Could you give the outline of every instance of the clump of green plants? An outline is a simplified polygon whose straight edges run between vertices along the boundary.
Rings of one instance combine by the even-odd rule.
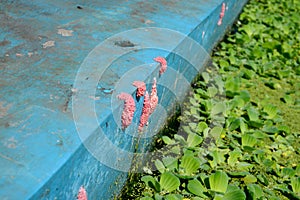
[[[186,99],[183,111],[178,119],[180,123],[179,130],[173,134],[162,135],[158,140],[170,152],[162,152],[165,156],[152,159],[149,165],[155,165],[157,171],[139,175],[138,183],[141,189],[136,199],[151,200],[198,200],[202,199],[227,200],[252,200],[269,199],[274,200],[287,199],[300,199],[300,123],[300,61],[300,1],[290,0],[249,0],[233,29],[213,52],[213,65],[205,70],[194,84],[193,94]]]

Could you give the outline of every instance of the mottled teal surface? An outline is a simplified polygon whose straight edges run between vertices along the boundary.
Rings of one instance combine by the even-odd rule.
[[[56,0],[49,2],[44,0],[28,1],[23,0],[15,1],[2,0],[0,4],[0,162],[0,193],[1,199],[75,199],[80,186],[84,186],[88,192],[89,199],[108,199],[119,192],[125,181],[127,173],[112,169],[97,161],[86,149],[82,143],[76,129],[72,113],[72,97],[77,90],[72,89],[77,72],[84,60],[95,47],[107,38],[123,31],[135,28],[148,27],[160,27],[178,31],[193,38],[209,52],[216,42],[220,39],[227,27],[231,25],[247,0],[227,0],[228,11],[225,15],[222,26],[217,26],[222,0],[160,1],[91,1],[60,1]],[[95,104],[99,125],[105,132],[108,138],[117,146],[130,152],[134,149],[131,136],[125,134],[118,128],[110,109],[111,97],[116,94],[112,93],[116,82],[133,67],[153,62],[152,58],[157,55],[168,56],[169,65],[178,71],[183,70],[187,79],[191,81],[197,72],[186,69],[190,64],[163,50],[149,49],[148,50],[132,52],[125,57],[115,61],[102,77],[96,89]],[[165,89],[159,88],[160,105],[171,111],[172,94]],[[148,125],[155,128],[147,131],[153,135],[158,130],[166,119],[161,116],[159,127]],[[158,71],[154,69],[148,74],[141,76],[146,79],[152,77]],[[59,29],[68,30],[69,36],[59,35]],[[158,40],[170,40],[169,35],[165,35]],[[150,139],[146,139],[141,141],[145,148]],[[142,98],[137,104],[140,114],[142,103]],[[171,78],[163,81],[172,83],[177,81]],[[135,114],[134,123],[138,123],[138,114]],[[141,78],[140,74],[131,74],[137,79]],[[193,48],[185,50],[193,55]],[[155,124],[158,119],[151,119],[150,123]],[[91,136],[97,136],[97,128]],[[89,138],[96,141],[100,138]],[[112,156],[106,152],[105,156]]]

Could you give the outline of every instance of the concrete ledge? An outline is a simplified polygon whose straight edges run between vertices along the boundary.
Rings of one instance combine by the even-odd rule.
[[[126,169],[130,167],[132,155],[135,151],[143,152],[151,140],[151,136],[158,132],[177,103],[181,101],[188,86],[201,68],[203,59],[197,53],[197,46],[189,42],[188,36],[208,53],[232,24],[247,0],[208,1],[204,0],[180,1],[105,1],[91,1],[79,5],[68,1],[36,1],[30,2],[23,0],[13,3],[9,0],[1,2],[0,15],[0,75],[0,145],[0,196],[4,199],[75,199],[80,186],[85,186],[89,199],[109,199],[119,192],[127,177]],[[134,95],[135,88],[131,86],[131,79],[145,81],[149,92],[153,76],[158,78],[158,93],[160,108],[149,118],[149,125],[146,129],[137,151],[135,136],[144,98],[136,101],[137,109],[132,125],[125,132],[120,129],[121,102],[116,100],[116,95],[123,90]],[[163,32],[158,32],[147,40],[127,34],[117,35],[133,28],[140,28],[149,32],[162,28]],[[105,63],[105,57],[98,57],[98,51],[107,48],[108,56],[120,53],[126,53],[111,63],[109,68],[102,69],[98,61]],[[159,67],[152,59],[159,55],[167,58],[169,70],[159,78],[158,76]],[[118,35],[120,41],[131,41],[135,46],[131,48],[121,47],[115,44]],[[223,1],[227,5],[221,26],[218,23]],[[103,72],[101,77],[94,75],[98,72],[83,67],[98,62],[95,69]],[[144,49],[145,45],[154,45],[162,45],[165,49]],[[81,93],[92,88],[96,93],[92,96]],[[85,108],[90,105],[95,106],[94,113],[88,113]],[[135,66],[150,66],[140,73]],[[171,36],[164,34],[168,30],[178,31]],[[78,78],[85,75],[86,82],[78,82]],[[98,79],[98,84],[89,86],[92,81]],[[173,77],[172,71],[181,77]],[[184,59],[180,54],[185,55],[189,60]],[[75,90],[81,87],[78,95]],[[80,106],[72,109],[73,104]],[[107,163],[99,162],[103,158]],[[81,94],[83,98],[75,99]],[[111,149],[117,149],[114,153]]]

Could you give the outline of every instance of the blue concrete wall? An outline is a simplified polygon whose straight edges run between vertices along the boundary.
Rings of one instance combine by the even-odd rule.
[[[5,0],[0,5],[0,146],[0,195],[2,199],[75,199],[80,185],[84,186],[88,192],[89,199],[108,199],[119,192],[126,179],[127,173],[114,169],[100,162],[85,147],[107,146],[100,137],[102,133],[116,146],[129,152],[133,152],[135,147],[131,135],[125,134],[119,129],[111,109],[111,100],[116,94],[105,91],[114,88],[114,83],[126,73],[135,66],[153,62],[152,57],[159,55],[167,57],[170,68],[180,72],[190,82],[198,71],[192,68],[189,63],[174,53],[156,49],[146,49],[137,52],[133,51],[113,63],[104,73],[96,91],[96,98],[92,101],[95,105],[99,127],[90,127],[89,135],[83,142],[76,129],[72,111],[72,101],[74,82],[76,76],[84,60],[97,45],[109,37],[126,30],[143,27],[160,27],[178,31],[193,38],[209,52],[231,24],[247,0],[229,0],[225,1],[228,7],[221,26],[216,25],[223,1],[219,0],[208,1],[204,0],[178,1],[108,1],[75,1],[77,2],[55,0],[50,2],[44,0],[34,1],[21,0],[17,2]],[[174,92],[162,87],[158,87],[160,103],[168,112],[172,112],[172,107],[175,103]],[[146,134],[155,134],[166,120],[165,116],[154,113],[150,120],[149,126]],[[112,161],[113,165],[130,165],[130,159],[124,158],[115,164],[113,155],[103,149],[98,153]],[[153,67],[142,78],[149,82],[158,74],[158,68]],[[159,82],[172,85],[176,81],[166,73],[165,79],[159,79]],[[59,29],[73,30],[72,36],[63,36],[57,33]],[[193,48],[184,48],[185,42],[177,44],[180,50],[186,49],[186,54],[193,54]],[[134,122],[138,124],[138,115],[141,110],[143,99],[140,99]],[[142,138],[140,147],[146,147],[151,138]],[[54,46],[43,48],[43,44],[48,41],[54,41]],[[171,39],[166,35],[156,39],[166,41]],[[134,93],[134,88],[124,86],[124,90]],[[131,74],[132,78],[141,79],[140,74]],[[120,101],[115,110],[120,113]],[[90,119],[86,118],[87,123],[83,127],[87,126]],[[156,118],[160,119],[160,123],[156,123]]]

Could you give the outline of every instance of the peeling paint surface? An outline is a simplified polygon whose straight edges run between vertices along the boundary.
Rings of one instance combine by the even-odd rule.
[[[76,91],[73,85],[78,69],[88,54],[100,43],[107,38],[115,34],[129,29],[152,26],[166,28],[181,32],[188,35],[194,39],[206,49],[210,51],[246,1],[227,0],[226,4],[230,10],[223,19],[222,26],[217,26],[216,21],[218,20],[223,1],[219,0],[192,0],[188,2],[180,1],[159,0],[143,1],[138,0],[128,1],[105,1],[99,0],[81,1],[80,5],[71,1],[47,0],[33,1],[22,0],[16,1],[2,0],[0,8],[0,143],[0,195],[2,199],[75,199],[79,188],[83,185],[88,192],[89,199],[110,199],[115,194],[119,192],[128,174],[112,169],[97,161],[86,149],[77,133],[72,114],[72,97]],[[115,62],[103,75],[102,81],[95,87],[96,95],[87,97],[95,102],[95,106],[99,123],[107,133],[107,137],[117,145],[126,150],[133,151],[132,144],[129,136],[120,133],[112,116],[111,100],[116,82],[127,72],[135,66],[153,62],[152,58],[158,55],[167,57],[169,53],[150,50],[142,52],[136,52],[120,59],[122,63]],[[136,48],[137,44],[121,38],[111,44],[115,48]],[[158,89],[158,96],[163,107],[168,105],[170,95]],[[182,62],[175,58],[169,60],[168,67],[177,68],[186,66]],[[194,74],[187,70],[185,76],[191,79]],[[134,80],[140,80],[140,74],[132,74]],[[141,114],[142,101],[141,100],[138,114]],[[150,120],[147,130],[152,127]],[[168,39],[167,38],[156,38],[160,40]]]

